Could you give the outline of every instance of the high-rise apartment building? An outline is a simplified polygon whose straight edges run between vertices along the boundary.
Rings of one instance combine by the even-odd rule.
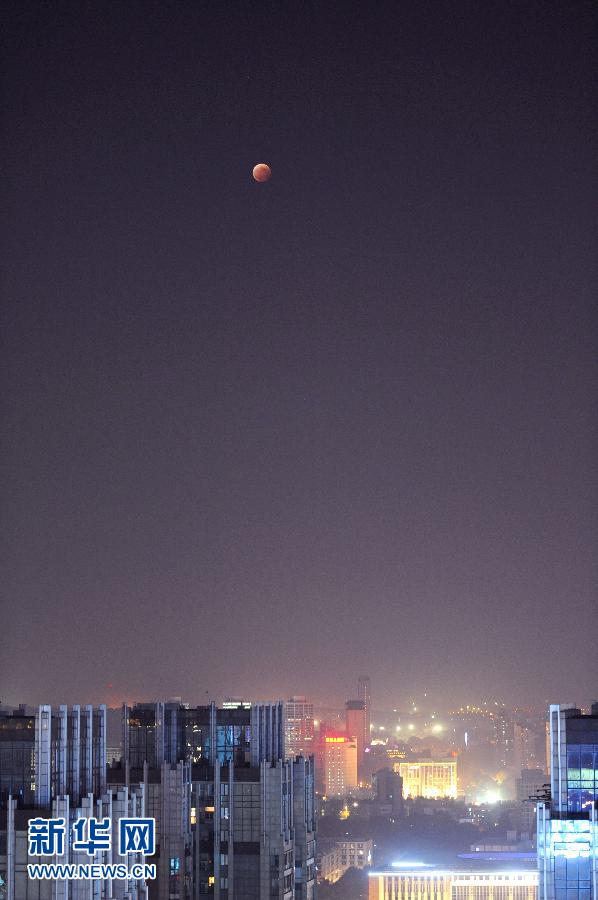
[[[551,705],[549,711],[550,801],[539,802],[537,813],[537,836],[539,879],[539,900],[597,900],[598,891],[598,702],[592,705],[591,715],[585,715],[573,705]]]
[[[93,856],[73,850],[72,825],[79,818],[110,818],[112,825],[112,847],[110,862],[116,864],[128,861],[117,853],[118,818],[145,816],[145,794],[143,788],[136,790],[125,787],[113,791],[106,783],[106,707],[54,707],[43,705],[36,708],[0,709],[0,897],[12,900],[88,900],[91,882],[58,880],[30,880],[27,876],[27,864],[48,861],[29,854],[28,825],[30,818],[61,818],[65,820],[67,838],[62,854],[53,858],[53,862],[64,864],[106,862],[99,855]],[[107,879],[93,881],[93,900],[147,900],[147,886],[140,880],[116,881]]]
[[[457,780],[457,759],[445,759],[441,760],[423,759],[415,762],[401,761],[394,764],[394,771],[399,773],[402,779],[403,793],[403,798],[420,797],[428,799],[449,798],[456,799],[458,787]]]
[[[63,705],[56,708],[42,704],[34,709],[21,706],[17,709],[0,708],[0,808],[7,806],[9,794],[15,799],[18,807],[27,808],[49,809],[57,797],[68,795],[74,804],[89,794],[100,795],[106,785],[106,707],[76,706],[69,708]]]
[[[285,744],[287,757],[292,757],[300,754],[309,755],[314,752],[314,712],[313,703],[309,702],[305,696],[293,697],[285,703]]]
[[[315,887],[315,821],[313,756],[285,759],[283,703],[268,704],[186,707],[179,703],[137,705],[123,710],[123,744],[126,753],[124,765],[108,772],[111,783],[147,784],[148,808],[160,817],[160,900],[199,900],[206,895],[226,900],[312,900]]]

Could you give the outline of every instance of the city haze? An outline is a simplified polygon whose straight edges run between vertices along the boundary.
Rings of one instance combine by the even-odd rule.
[[[353,695],[358,672],[371,675],[374,707],[384,709],[426,691],[446,708],[486,697],[512,704],[589,703],[596,674],[598,377],[593,160],[596,148],[591,3],[502,5],[405,4],[384,18],[364,6],[268,4],[257,18],[242,6],[147,2],[116,5],[6,3],[3,8],[4,345],[2,478],[4,547],[0,699],[5,702],[106,702],[176,696],[198,703],[211,696],[286,697],[300,693],[334,707]],[[251,168],[262,160],[272,167],[268,183],[254,183]]]

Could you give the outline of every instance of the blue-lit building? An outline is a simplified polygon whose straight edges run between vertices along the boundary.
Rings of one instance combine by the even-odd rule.
[[[550,770],[551,800],[538,803],[537,836],[539,879],[539,900],[598,900],[598,703],[594,703],[590,715],[585,715],[572,705],[550,705],[548,747]]]

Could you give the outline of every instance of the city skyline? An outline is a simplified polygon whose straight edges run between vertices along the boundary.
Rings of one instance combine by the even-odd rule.
[[[114,718],[104,706],[41,706],[32,709],[0,707],[0,892],[15,900],[30,896],[29,881],[45,880],[36,896],[52,900],[51,879],[66,893],[71,880],[88,877],[89,855],[95,857],[97,896],[189,900],[203,896],[364,900],[367,883],[371,900],[392,896],[442,894],[445,900],[466,900],[471,891],[488,900],[516,896],[523,900],[594,900],[597,843],[598,741],[598,702],[588,712],[569,705],[551,704],[548,715],[508,715],[504,709],[466,708],[455,711],[452,734],[442,727],[436,744],[393,739],[368,741],[363,755],[359,747],[365,701],[347,703],[346,728],[314,721],[312,704],[300,695],[285,703],[249,703],[241,699],[188,706],[175,699],[122,706],[116,740]],[[159,850],[150,871],[127,870],[120,815],[146,829],[147,841]],[[66,839],[54,850],[44,848],[40,831],[48,822]],[[39,854],[60,859],[66,865],[45,867],[52,876],[37,876]],[[104,866],[106,852],[124,864],[114,893],[112,865]],[[372,698],[371,678],[361,675],[357,682],[366,702]],[[308,738],[310,749],[296,754],[290,744]],[[80,840],[80,825],[89,818],[89,841]],[[414,705],[409,712],[414,717],[423,712]],[[73,889],[73,898],[89,893]]]
[[[413,694],[401,702],[395,699],[391,705],[375,704],[371,707],[372,714],[378,721],[373,720],[370,726],[375,732],[384,721],[414,722],[415,735],[425,733],[436,734],[432,729],[442,720],[446,722],[462,713],[478,714],[492,718],[504,711],[515,719],[519,716],[529,715],[541,718],[546,716],[552,704],[551,700],[536,704],[509,704],[494,698],[480,697],[474,702],[462,701],[454,697],[453,702],[445,705],[433,702],[434,698],[424,699],[421,706],[413,707]],[[346,719],[346,706],[351,700],[351,692],[347,691],[346,698],[335,701],[329,696],[320,700],[310,696],[286,696],[278,690],[251,695],[231,694],[221,690],[210,696],[200,690],[195,694],[182,695],[178,694],[164,695],[157,698],[162,702],[177,702],[190,707],[210,703],[222,704],[229,706],[281,702],[286,706],[300,703],[312,707],[315,715],[323,716],[323,722],[331,715],[339,721]],[[87,696],[65,702],[83,705],[103,703],[110,710],[120,710],[123,704],[154,702],[159,695],[148,693],[137,696],[130,695],[108,702]],[[64,698],[54,701],[49,701],[43,691],[38,697],[0,697],[0,706],[6,707],[52,705],[63,702]],[[587,711],[596,703],[595,691],[587,697],[559,698],[560,705],[571,705]]]

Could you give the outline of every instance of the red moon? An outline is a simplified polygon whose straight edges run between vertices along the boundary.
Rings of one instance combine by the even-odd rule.
[[[254,166],[252,173],[254,180],[258,182],[264,182],[268,181],[271,175],[271,171],[270,166],[264,163],[260,163]]]

